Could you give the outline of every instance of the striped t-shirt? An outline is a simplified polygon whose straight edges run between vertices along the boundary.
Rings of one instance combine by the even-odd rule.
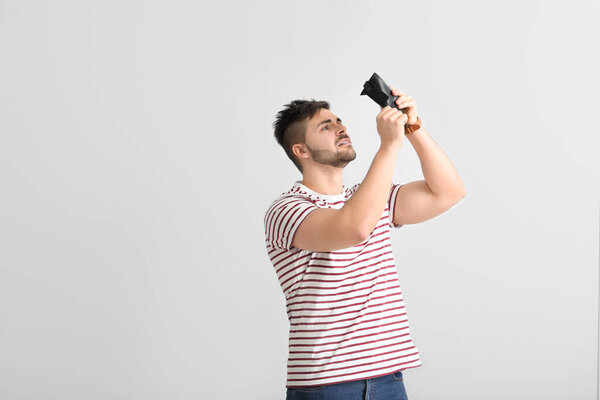
[[[293,236],[304,218],[317,208],[341,208],[358,188],[360,183],[349,188],[344,185],[342,193],[335,195],[323,195],[312,191],[297,180],[292,188],[270,204],[264,217],[265,235],[267,251],[286,299],[287,314],[290,324],[287,375],[287,387],[323,385],[380,376],[421,365],[419,351],[412,342],[406,310],[399,282],[391,245],[390,228],[403,226],[393,224],[394,205],[400,184],[392,184],[388,204],[375,228],[366,240],[352,247],[328,252],[313,252],[292,246]]]

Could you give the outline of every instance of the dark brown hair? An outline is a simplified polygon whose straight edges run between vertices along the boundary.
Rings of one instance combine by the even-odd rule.
[[[321,108],[329,109],[329,103],[325,101],[318,101],[313,99],[311,100],[294,100],[284,106],[285,108],[277,113],[276,119],[273,124],[274,130],[274,135],[277,141],[283,148],[290,159],[298,169],[302,172],[302,167],[299,160],[292,152],[292,145],[300,143],[305,143],[307,123]]]

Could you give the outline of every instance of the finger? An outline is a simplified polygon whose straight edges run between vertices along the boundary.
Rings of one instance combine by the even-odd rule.
[[[409,101],[414,99],[410,96],[406,95],[401,95],[395,100],[396,104],[400,104],[398,103],[403,102]]]
[[[392,107],[388,106],[384,106],[386,107],[381,108],[381,110],[377,117],[378,118],[384,118],[392,109]]]
[[[415,104],[414,100],[404,100],[406,101],[401,101],[401,102],[397,104],[399,108],[414,107],[416,107],[416,102]]]
[[[394,113],[395,112],[399,112],[399,110],[395,108],[388,106],[385,107],[388,109],[384,109],[382,112],[382,116],[385,118]]]
[[[407,115],[402,112],[402,111],[394,109],[396,111],[390,115],[389,118],[390,121],[395,121],[402,117],[403,115]]]
[[[393,122],[397,123],[406,124],[408,117],[407,115],[402,113],[403,114],[397,114],[397,116],[394,116]]]
[[[395,113],[391,115],[390,114],[389,120],[390,122],[394,122],[402,116],[404,114],[399,113]]]
[[[389,87],[392,89],[392,94],[395,95],[404,95],[404,93],[397,89],[393,87]]]
[[[381,107],[380,115],[383,115],[391,109],[391,107],[386,105],[385,107]]]

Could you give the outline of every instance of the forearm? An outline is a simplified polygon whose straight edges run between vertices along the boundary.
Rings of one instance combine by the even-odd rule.
[[[458,172],[449,158],[422,126],[419,130],[406,135],[419,157],[425,181],[434,195],[444,198],[451,198],[453,199],[463,197],[465,193],[465,189]]]
[[[365,177],[356,191],[346,203],[342,209],[361,235],[365,236],[373,230],[379,221],[387,205],[392,183],[393,176],[400,146],[391,146],[381,145]]]

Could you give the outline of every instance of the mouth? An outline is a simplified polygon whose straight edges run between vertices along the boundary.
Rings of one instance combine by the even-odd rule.
[[[351,142],[349,140],[345,139],[346,140],[342,140],[338,145],[339,146],[347,145],[351,145]]]

